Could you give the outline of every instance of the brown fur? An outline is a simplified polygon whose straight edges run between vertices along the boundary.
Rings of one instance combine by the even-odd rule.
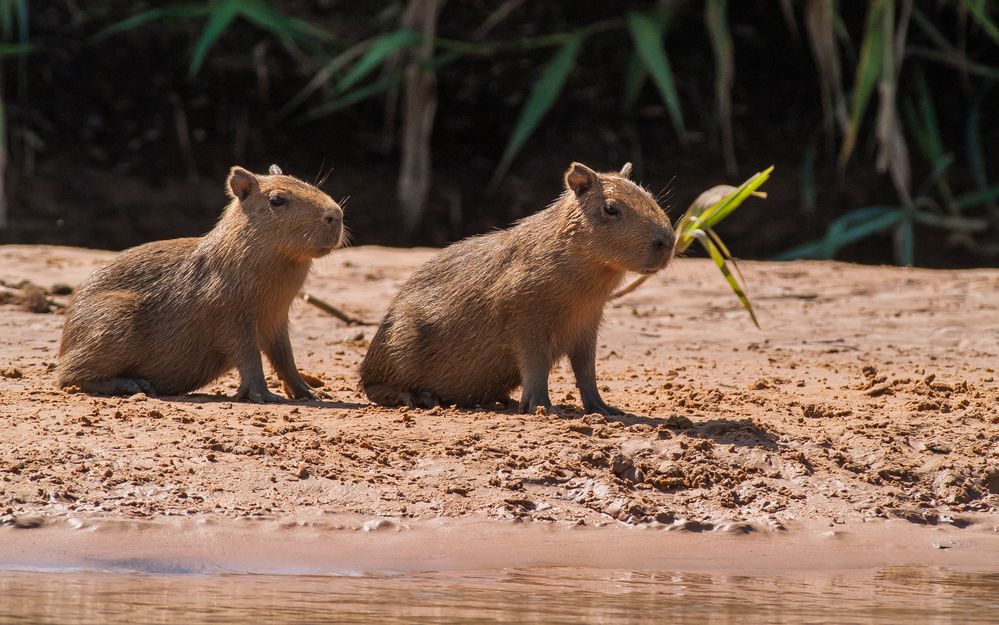
[[[604,305],[627,271],[652,272],[663,268],[671,256],[675,237],[666,215],[648,193],[627,179],[628,166],[620,174],[598,173],[574,162],[565,176],[566,190],[551,206],[508,229],[466,239],[447,248],[416,271],[396,295],[361,365],[361,386],[371,401],[386,405],[430,405],[437,401],[467,405],[507,401],[514,387],[524,386],[519,409],[532,412],[539,406],[549,407],[548,378],[551,367],[564,356],[569,357],[586,411],[621,414],[604,403],[595,384],[595,347]],[[607,214],[604,205],[610,205],[617,215]]]
[[[235,366],[242,377],[237,398],[260,402],[282,400],[266,388],[260,353],[265,352],[291,397],[306,398],[314,396],[297,371],[288,335],[288,309],[309,273],[312,260],[341,245],[343,212],[340,206],[317,188],[280,172],[274,165],[268,175],[257,175],[236,166],[231,169],[226,188],[231,200],[215,228],[202,237],[160,241],[128,249],[86,279],[66,315],[57,370],[58,386],[77,386],[85,391],[117,394],[144,391],[167,395],[184,394],[207,384]],[[286,200],[283,205],[273,206],[274,197]]]

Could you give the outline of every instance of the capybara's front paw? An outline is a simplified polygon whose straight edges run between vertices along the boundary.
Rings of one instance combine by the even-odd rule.
[[[584,411],[588,414],[599,414],[605,416],[620,416],[626,413],[622,410],[608,405],[605,403],[601,402],[599,403],[589,404],[584,406]]]
[[[552,406],[550,399],[547,395],[536,397],[532,395],[525,394],[522,398],[519,404],[519,411],[522,413],[534,414],[540,406],[547,411],[550,411]]]
[[[235,399],[248,401],[259,404],[268,403],[281,403],[285,400],[265,387],[262,389],[252,389],[248,387],[241,387],[235,395]]]
[[[321,393],[306,386],[307,385],[295,386],[290,385],[286,382],[283,382],[282,385],[284,393],[289,399],[298,400],[313,400],[323,396]]]

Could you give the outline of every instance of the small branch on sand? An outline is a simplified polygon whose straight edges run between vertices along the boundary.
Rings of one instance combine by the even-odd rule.
[[[15,303],[28,312],[43,313],[49,312],[53,309],[60,310],[67,308],[67,304],[48,296],[42,288],[27,283],[24,287],[10,285],[0,282],[0,304]]]
[[[341,320],[349,325],[360,325],[364,326],[373,325],[375,324],[353,316],[339,308],[332,305],[306,292],[303,291],[298,294],[302,300],[318,308],[324,312]]]

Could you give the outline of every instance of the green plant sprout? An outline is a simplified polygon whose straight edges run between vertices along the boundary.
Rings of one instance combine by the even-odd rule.
[[[766,194],[758,190],[774,170],[774,165],[755,174],[737,188],[727,185],[718,185],[702,193],[694,200],[674,227],[677,239],[674,254],[682,254],[695,240],[699,242],[719,269],[757,328],[761,327],[746,293],[745,279],[731,253],[718,234],[714,231],[714,227],[737,208],[750,196],[765,198]],[[632,292],[650,276],[642,276],[614,294],[615,298]]]

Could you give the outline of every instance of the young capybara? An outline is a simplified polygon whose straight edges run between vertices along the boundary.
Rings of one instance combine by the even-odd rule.
[[[370,400],[385,405],[431,406],[435,403],[470,405],[508,401],[510,392],[519,385],[523,387],[519,410],[533,412],[540,406],[549,408],[548,379],[552,365],[568,355],[586,411],[607,414],[623,414],[603,401],[598,391],[595,373],[595,348],[604,305],[628,271],[650,274],[663,268],[671,258],[676,236],[667,217],[650,194],[629,180],[630,163],[619,173],[597,173],[582,164],[572,163],[564,177],[566,190],[552,205],[509,228],[452,244],[417,270],[396,295],[361,364],[361,387]]]
[[[226,191],[231,200],[216,226],[204,236],[148,243],[125,251],[89,277],[80,288],[65,318],[56,380],[60,387],[75,386],[86,392],[117,394],[143,392],[165,395],[183,394],[204,386],[235,366],[242,380],[236,398],[259,402],[282,401],[279,396],[267,390],[260,351],[267,355],[291,398],[313,398],[313,394],[296,368],[288,332],[288,310],[303,284],[313,261],[341,245],[343,234],[343,210],[328,194],[271,166],[268,175],[256,175],[238,166],[230,169]]]

